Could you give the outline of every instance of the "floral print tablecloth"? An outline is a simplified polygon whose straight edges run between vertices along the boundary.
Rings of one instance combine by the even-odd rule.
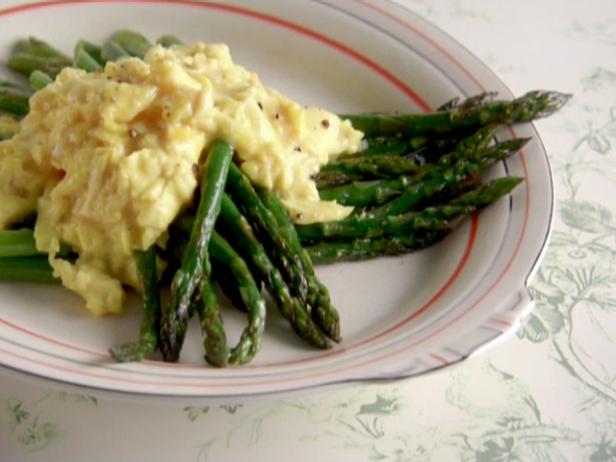
[[[408,0],[403,3],[450,33],[492,68],[517,95],[535,87],[571,92],[576,96],[561,113],[537,125],[552,162],[557,200],[554,230],[547,254],[531,286],[537,306],[514,337],[490,352],[459,365],[417,378],[388,384],[351,386],[340,390],[255,404],[196,406],[121,401],[59,390],[11,375],[0,374],[0,461],[238,461],[365,461],[596,462],[616,461],[616,206],[616,2],[612,0],[546,0],[509,2],[484,0]]]

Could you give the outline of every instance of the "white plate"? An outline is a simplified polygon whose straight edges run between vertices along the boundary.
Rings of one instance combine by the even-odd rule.
[[[533,138],[524,151],[493,169],[492,175],[523,175],[527,180],[508,197],[467,223],[440,245],[413,255],[318,268],[341,315],[344,341],[327,352],[315,351],[296,339],[276,312],[271,309],[262,350],[248,367],[216,369],[203,364],[198,330],[192,325],[180,364],[149,361],[138,364],[116,364],[109,358],[107,347],[134,338],[140,321],[137,301],[125,315],[100,320],[89,317],[78,298],[59,287],[1,283],[0,288],[0,364],[19,371],[73,385],[124,393],[208,398],[246,398],[353,381],[407,377],[457,362],[511,330],[531,304],[526,282],[539,260],[550,229],[553,201],[551,177],[547,157],[534,128],[528,124],[502,133],[502,137],[529,136]],[[0,11],[0,56],[6,56],[14,40],[33,34],[69,51],[80,37],[99,43],[123,26],[140,30],[151,38],[171,32],[188,41],[226,42],[237,62],[260,73],[265,83],[306,104],[321,105],[333,111],[355,112],[380,110],[425,111],[454,96],[466,96],[489,90],[513,97],[500,80],[466,50],[441,31],[395,3],[353,0],[297,2],[265,0],[254,2],[231,1],[222,3],[172,2],[61,2],[20,6]],[[232,339],[241,330],[242,314],[228,308],[224,317]]]

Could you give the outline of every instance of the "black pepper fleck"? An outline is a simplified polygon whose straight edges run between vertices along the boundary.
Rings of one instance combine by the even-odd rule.
[[[297,146],[293,149],[298,152],[302,152],[302,151],[301,147]]]
[[[257,102],[258,106],[261,110],[263,110],[263,106],[261,102]]]
[[[330,124],[329,120],[327,119],[323,119],[321,122],[321,126],[326,129],[329,128]]]
[[[279,117],[279,113],[276,113],[275,115],[275,119],[278,120],[280,116]]]

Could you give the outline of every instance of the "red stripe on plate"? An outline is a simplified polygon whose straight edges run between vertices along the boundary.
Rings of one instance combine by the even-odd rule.
[[[289,29],[306,36],[310,37],[335,49],[365,65],[384,78],[415,102],[423,111],[429,111],[429,106],[412,89],[374,62],[352,49],[335,40],[297,24],[269,15],[235,6],[182,0],[175,0],[158,2],[151,0],[139,0],[135,1],[120,1],[123,3],[178,4],[196,7],[216,9],[254,18]],[[423,342],[455,323],[473,309],[487,295],[509,270],[518,252],[526,230],[529,210],[530,187],[526,180],[526,203],[524,225],[513,256],[498,279],[478,301],[445,325],[417,342],[382,357],[336,369],[339,371],[357,368],[406,351]],[[477,232],[478,219],[475,215],[471,221],[471,228],[463,257],[453,273],[442,288],[426,303],[405,320],[372,338],[365,340],[361,344],[374,340],[406,324],[427,310],[429,306],[439,299],[456,280],[469,258]],[[480,82],[454,57],[432,39],[405,22],[381,9],[360,0],[355,0],[413,31],[462,70],[480,89],[485,90]],[[114,1],[103,1],[91,2],[80,0],[63,0],[55,3],[38,2],[0,10],[0,16],[40,8],[45,8],[71,4],[90,3],[119,3]],[[38,360],[0,349],[3,352],[48,367],[52,367],[74,373],[113,380],[143,384],[159,385],[161,383],[125,380],[119,378],[85,372],[80,369],[72,369],[56,365],[52,366]],[[284,379],[249,382],[243,382],[242,386],[286,382],[293,382],[304,378],[296,377],[292,379]],[[23,330],[29,334],[60,345],[82,351],[86,350],[44,337],[30,331]],[[203,383],[193,384],[164,382],[170,386],[193,387],[197,386],[204,388]],[[528,171],[522,151],[520,154],[526,179],[528,179]],[[326,375],[331,372],[327,371],[310,375],[313,377]],[[336,350],[337,354],[359,346],[356,344],[344,350]],[[319,360],[326,354],[311,358],[309,361]],[[228,383],[215,386],[229,386],[238,384]],[[270,366],[278,366],[286,363],[277,363]],[[515,131],[510,131],[515,137]],[[295,361],[291,363],[303,362]]]
[[[444,365],[450,364],[449,363],[449,361],[445,358],[441,356],[434,353],[431,353],[430,356],[438,361]]]
[[[470,71],[465,68],[459,60],[427,35],[415,27],[405,21],[374,4],[364,0],[353,0],[356,2],[386,17],[404,28],[413,32],[437,50],[463,72],[482,92],[487,91],[481,83]]]
[[[209,8],[250,17],[286,28],[321,42],[362,63],[383,77],[407,96],[425,111],[430,109],[426,102],[409,87],[373,61],[347,46],[328,37],[305,27],[276,17],[244,8],[216,3],[205,3],[186,0],[175,0],[160,2],[149,0],[121,1],[121,3],[148,3],[177,4],[205,8]],[[423,312],[446,292],[461,272],[471,251],[474,239],[474,234],[472,231],[464,255],[453,274],[431,299],[428,303],[423,305],[414,316],[375,336],[345,349],[339,349],[313,357],[303,361],[311,361],[335,354],[339,354],[351,348],[355,348],[373,340],[380,338],[395,329],[400,327]],[[37,333],[4,319],[0,318],[0,322],[33,337],[73,350],[91,354],[96,356],[110,358],[109,354],[105,352],[94,351]],[[0,11],[0,16],[9,15],[31,10],[74,4],[93,3],[105,4],[110,3],[119,3],[115,1],[101,1],[91,2],[80,0],[65,0],[52,3],[40,2],[15,6]],[[472,230],[476,230],[477,221],[474,217],[472,224]],[[294,363],[277,363],[265,366],[276,366]],[[176,367],[174,365],[164,363],[166,367]],[[202,367],[196,363],[193,367]],[[178,365],[177,367],[186,367],[186,365]]]
[[[368,67],[388,81],[418,105],[421,110],[427,112],[432,108],[416,93],[402,81],[373,61],[351,48],[331,38],[296,23],[278,17],[241,7],[212,2],[203,2],[187,0],[169,0],[165,1],[143,0],[130,0],[126,1],[108,0],[91,1],[79,0],[63,0],[50,4],[46,2],[40,2],[12,7],[0,11],[0,16],[36,9],[69,4],[98,3],[104,4],[111,3],[121,3],[172,4],[192,6],[228,12],[256,19],[289,29],[325,44],[349,56]]]

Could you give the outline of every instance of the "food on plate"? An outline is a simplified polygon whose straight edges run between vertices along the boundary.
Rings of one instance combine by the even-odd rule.
[[[323,109],[304,106],[261,84],[258,76],[233,62],[227,45],[184,44],[174,36],[162,36],[155,45],[136,32],[122,30],[101,46],[82,40],[77,43],[72,58],[36,38],[19,41],[8,61],[9,67],[29,78],[29,86],[0,81],[0,185],[0,254],[0,278],[47,281],[57,279],[86,300],[86,306],[95,316],[121,312],[126,286],[143,293],[144,309],[139,340],[110,349],[118,361],[138,360],[159,350],[166,361],[178,361],[190,317],[197,314],[204,334],[205,359],[216,367],[250,362],[261,346],[267,307],[261,290],[267,291],[290,326],[306,342],[321,349],[341,340],[340,320],[323,283],[317,278],[313,264],[403,254],[441,241],[465,217],[488,206],[510,192],[522,179],[508,176],[484,184],[479,180],[488,167],[520,150],[528,139],[493,141],[497,125],[530,121],[553,113],[565,103],[569,95],[536,90],[512,101],[499,101],[490,92],[461,101],[453,99],[432,113],[335,115]],[[215,284],[247,317],[247,325],[234,348],[227,345]],[[161,287],[169,287],[169,301],[161,302]]]

